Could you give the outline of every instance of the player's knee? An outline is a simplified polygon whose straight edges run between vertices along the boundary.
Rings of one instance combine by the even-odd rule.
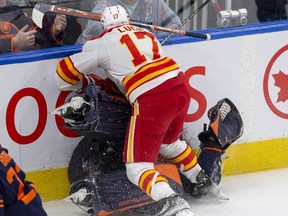
[[[178,139],[178,140],[173,143],[169,144],[161,144],[160,150],[160,154],[166,158],[172,158],[182,153],[187,147],[187,143]]]
[[[201,143],[200,148],[201,149],[200,153],[198,157],[198,163],[205,172],[215,183],[219,184],[221,180],[222,170],[222,163],[221,156],[223,152],[219,144],[212,140],[208,140],[203,143]]]
[[[146,170],[154,169],[154,163],[146,162],[137,162],[135,163],[126,163],[126,173],[127,177],[133,184],[138,185],[138,181],[143,172],[148,171]]]

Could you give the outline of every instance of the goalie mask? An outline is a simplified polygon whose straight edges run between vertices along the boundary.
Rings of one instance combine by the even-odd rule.
[[[56,108],[51,114],[57,114],[65,120],[65,124],[63,127],[82,134],[88,131],[94,131],[99,123],[98,106],[98,93],[101,89],[93,84],[90,84],[83,89],[83,94],[76,94],[69,98],[65,104],[61,106]]]
[[[106,7],[104,10],[102,14],[101,23],[104,30],[107,30],[113,27],[124,24],[129,24],[129,17],[126,11],[121,5],[116,5],[118,6]]]

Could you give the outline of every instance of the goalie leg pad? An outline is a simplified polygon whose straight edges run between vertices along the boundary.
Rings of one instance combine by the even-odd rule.
[[[125,171],[125,163],[122,162],[123,150],[125,135],[121,136],[108,136],[104,134],[94,132],[90,135],[85,135],[74,150],[68,166],[68,177],[71,184],[77,181],[82,180],[95,175],[103,173],[108,173],[118,171]],[[76,191],[72,191],[73,194]]]
[[[109,215],[111,214],[127,216],[130,215],[157,215],[154,213],[159,211],[158,206],[153,204],[156,202],[138,187],[130,182],[128,179],[125,171],[118,171],[111,173],[105,174],[101,174],[93,177],[89,184],[93,189],[92,193],[94,197],[92,206],[93,206],[94,215]],[[168,180],[169,184],[175,193],[183,195],[184,191],[181,183],[179,174],[177,169],[175,165],[164,163],[155,164],[155,168],[162,174],[162,170],[168,171],[163,173]],[[176,175],[179,178],[175,178],[175,176],[171,176],[172,173]]]
[[[211,140],[207,140],[205,143],[201,143],[200,147],[201,151],[198,158],[198,163],[205,172],[210,178],[213,181],[217,184],[219,184],[221,180],[221,176],[222,170],[221,165],[222,167],[221,154],[222,156],[222,151],[219,146],[216,142]]]

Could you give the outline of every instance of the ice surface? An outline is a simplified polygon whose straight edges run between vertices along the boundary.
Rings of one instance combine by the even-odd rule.
[[[288,169],[278,169],[263,172],[259,172],[251,174],[245,174],[241,175],[224,177],[222,180],[221,185],[223,193],[229,196],[230,200],[228,201],[220,201],[205,199],[197,199],[191,198],[188,200],[191,205],[192,210],[196,216],[283,216],[288,215]],[[73,204],[62,201],[54,201],[50,202],[44,203],[44,208],[46,209],[48,216],[87,216],[87,214]]]

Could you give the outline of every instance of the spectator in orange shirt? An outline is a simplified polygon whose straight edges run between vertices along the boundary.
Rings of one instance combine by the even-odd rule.
[[[5,53],[37,49],[42,48],[46,48],[56,46],[60,44],[63,39],[64,35],[63,31],[65,30],[66,26],[66,16],[62,15],[56,15],[53,23],[45,22],[42,29],[38,28],[34,23],[32,19],[20,8],[13,4],[6,2],[6,0],[0,0],[0,52],[1,54]]]

